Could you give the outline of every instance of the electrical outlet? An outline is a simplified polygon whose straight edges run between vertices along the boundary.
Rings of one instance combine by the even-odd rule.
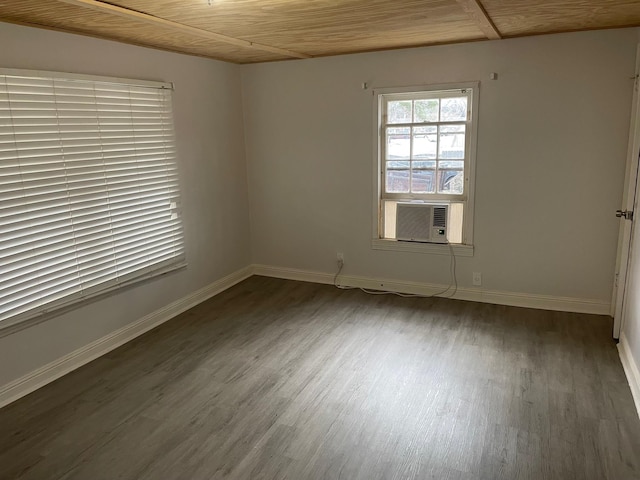
[[[481,272],[473,272],[473,275],[472,282],[474,286],[481,286],[482,284],[482,276]]]
[[[344,265],[344,254],[341,252],[337,252],[337,262],[340,267]]]

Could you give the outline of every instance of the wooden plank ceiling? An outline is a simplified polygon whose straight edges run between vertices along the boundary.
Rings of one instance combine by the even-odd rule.
[[[439,44],[593,29],[640,26],[640,0],[108,0],[0,0],[0,21],[23,24],[81,34],[240,63],[250,63]]]

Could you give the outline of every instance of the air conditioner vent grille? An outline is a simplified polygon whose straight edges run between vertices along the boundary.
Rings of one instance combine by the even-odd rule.
[[[447,233],[446,226],[448,222],[448,205],[438,205],[414,202],[410,203],[400,202],[397,205],[396,218],[396,237],[398,241],[406,241],[436,243],[447,243]]]
[[[446,208],[442,207],[434,207],[433,212],[433,226],[436,227],[446,228],[447,214]]]

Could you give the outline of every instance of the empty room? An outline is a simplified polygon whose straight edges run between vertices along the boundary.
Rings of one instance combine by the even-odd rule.
[[[635,228],[640,146],[640,1],[368,0],[0,0],[0,480],[340,479],[345,480],[640,480],[640,230]]]

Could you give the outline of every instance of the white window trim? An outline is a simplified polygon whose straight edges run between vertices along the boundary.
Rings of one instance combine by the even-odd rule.
[[[118,283],[95,290],[88,294],[65,297],[44,306],[39,306],[31,310],[0,320],[0,337],[46,320],[82,305],[93,299],[101,298],[114,292],[126,289],[183,268],[187,266],[186,255],[183,249],[183,254],[170,262],[159,263],[156,268],[141,269],[139,274],[129,276]],[[172,83],[144,80],[68,73],[64,72],[32,70],[0,68],[0,75],[36,78],[58,78],[62,79],[105,83],[106,84],[167,90],[175,90]],[[184,225],[181,225],[182,238],[184,243]],[[179,206],[176,214],[180,215]],[[172,136],[176,134],[172,131]]]
[[[445,244],[409,242],[403,242],[392,239],[373,238],[371,243],[372,249],[377,250],[397,251],[419,253],[441,255],[445,255],[449,256],[451,252],[449,245]],[[456,257],[471,257],[475,254],[473,245],[459,244],[450,244]]]
[[[386,239],[381,237],[381,227],[382,186],[381,175],[384,168],[382,163],[380,146],[381,138],[381,131],[380,116],[382,101],[382,95],[431,91],[461,89],[473,89],[471,108],[472,120],[469,135],[469,168],[465,173],[466,179],[465,183],[468,187],[463,225],[463,243],[451,245],[456,256],[473,256],[474,252],[473,234],[474,218],[475,179],[478,125],[479,121],[478,109],[479,101],[480,81],[471,82],[397,87],[386,87],[373,89],[373,160],[372,239],[371,245],[373,249],[431,254],[450,255],[449,245],[424,243],[400,242],[394,239]]]

